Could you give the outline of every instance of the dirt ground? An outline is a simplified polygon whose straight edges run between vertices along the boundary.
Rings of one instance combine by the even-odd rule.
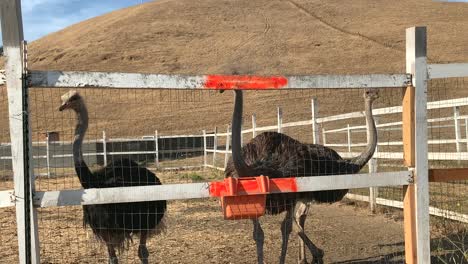
[[[218,202],[214,200],[187,201],[170,202],[166,222],[166,232],[150,240],[151,263],[254,263],[256,259],[254,242],[251,237],[252,227],[249,220],[233,221],[223,221]],[[380,215],[372,216],[362,209],[343,205],[314,205],[306,223],[306,230],[315,244],[325,250],[325,263],[355,263],[351,261],[368,261],[363,263],[374,263],[385,260],[401,261],[403,236],[402,223]],[[105,263],[107,254],[101,244],[93,238],[90,232],[81,227],[81,206],[71,208],[61,208],[41,209],[39,219],[42,263]],[[16,259],[14,217],[14,210],[8,209],[0,212],[3,239],[0,254],[1,263],[12,263]],[[265,247],[266,263],[274,263],[278,261],[280,246],[280,225],[283,215],[263,217],[262,223],[266,238]],[[123,263],[137,263],[136,246],[132,245],[129,250],[119,255]],[[292,235],[288,253],[287,263],[294,263],[298,253],[296,236]],[[347,219],[342,221],[336,219]]]

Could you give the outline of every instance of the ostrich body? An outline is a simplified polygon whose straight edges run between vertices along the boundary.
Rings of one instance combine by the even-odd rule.
[[[150,201],[144,202],[86,205],[83,206],[83,223],[92,229],[97,238],[106,244],[109,256],[109,263],[116,264],[118,260],[115,249],[122,250],[132,241],[132,235],[139,235],[140,241],[138,255],[142,263],[148,263],[149,253],[146,246],[147,237],[162,228],[162,221],[166,208],[166,201]],[[62,96],[62,104],[58,110],[72,109],[77,115],[77,124],[75,130],[73,146],[73,155],[75,170],[83,188],[102,188],[136,186],[161,185],[160,181],[155,174],[131,160],[127,159],[121,159],[110,162],[105,167],[95,171],[91,171],[83,159],[82,144],[88,125],[88,113],[83,98],[75,91],[70,91]]]
[[[263,175],[273,178],[320,176],[327,175],[350,174],[357,173],[368,161],[374,153],[377,143],[377,133],[372,113],[372,103],[378,96],[377,90],[366,90],[364,95],[365,101],[366,116],[369,132],[368,144],[366,148],[359,156],[349,159],[344,159],[333,149],[317,144],[304,144],[286,135],[275,132],[265,132],[257,136],[241,148],[241,129],[243,101],[241,90],[235,90],[235,103],[232,122],[232,157],[225,168],[225,177],[247,177]],[[267,195],[266,206],[266,214],[275,215],[286,211],[286,215],[281,225],[282,241],[280,263],[284,263],[286,254],[289,235],[292,230],[292,223],[296,226],[301,246],[299,254],[299,263],[307,263],[305,252],[305,245],[312,254],[314,263],[323,263],[323,251],[314,245],[304,232],[304,226],[309,203],[313,201],[321,203],[331,203],[341,200],[349,190],[327,190],[311,192],[273,194]],[[263,252],[264,234],[259,222],[256,218],[253,222],[254,227],[253,235],[257,248],[257,257],[258,263],[263,263]]]

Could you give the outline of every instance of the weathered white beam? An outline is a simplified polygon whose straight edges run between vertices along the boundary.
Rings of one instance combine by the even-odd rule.
[[[327,190],[344,189],[364,188],[386,186],[396,186],[407,185],[412,179],[412,173],[409,171],[403,171],[399,172],[387,172],[363,174],[351,174],[327,176],[305,177],[297,177],[298,192],[303,192]]]
[[[36,210],[32,205],[31,195],[34,190],[34,182],[32,160],[32,150],[29,121],[29,112],[27,106],[27,90],[23,79],[25,68],[23,61],[25,54],[21,8],[21,0],[2,0],[0,3],[0,15],[3,47],[6,60],[5,69],[8,99],[9,119],[9,123],[12,147],[11,147],[13,171],[14,175],[14,187],[16,199],[16,216],[19,259],[19,263],[40,263],[39,256],[39,246],[37,218],[37,214]]]
[[[446,78],[457,78],[468,77],[468,63],[452,63],[450,64],[429,64],[428,67],[428,71],[429,79]]]
[[[355,75],[321,75],[299,76],[238,76],[204,75],[191,76],[179,75],[127,73],[93,72],[61,71],[32,71],[29,76],[29,85],[32,87],[89,87],[112,88],[151,88],[174,89],[278,89],[300,88],[298,89],[315,88],[359,88],[368,87],[379,88],[383,87],[388,88],[396,88],[405,87],[411,79],[407,74],[377,74]]]
[[[14,191],[12,190],[9,190],[5,191],[0,191],[0,208],[4,207],[8,207],[15,206],[14,195],[13,197]]]
[[[34,199],[35,206],[44,207],[75,205],[98,204],[146,201],[167,200],[174,200],[204,198],[210,197],[209,186],[209,182],[203,183],[173,184],[150,186],[122,187],[114,188],[92,189],[70,190],[43,192],[36,192]],[[392,172],[368,174],[355,174],[324,176],[308,177],[303,177],[297,178],[298,192],[302,192],[339,189],[360,188],[375,186],[395,186],[406,185],[411,179],[411,173],[407,171],[401,172]]]
[[[41,192],[36,192],[34,199],[35,205],[40,207],[63,206],[78,205],[101,204],[113,203],[134,202],[183,199],[205,198],[210,196],[208,183],[191,183],[189,184],[171,184],[152,186],[123,187],[119,188],[88,189]]]

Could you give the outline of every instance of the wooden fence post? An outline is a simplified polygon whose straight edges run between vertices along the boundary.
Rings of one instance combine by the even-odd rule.
[[[225,155],[224,168],[228,167],[227,166],[228,161],[229,157],[229,153],[228,153],[230,149],[230,125],[227,126],[226,135],[226,142]]]
[[[277,129],[278,133],[282,133],[282,109],[279,107],[277,107],[277,124],[278,128]]]
[[[322,129],[322,143],[325,147],[326,143],[326,131],[323,127]]]
[[[34,179],[32,148],[32,142],[28,104],[28,91],[26,81],[24,78],[28,67],[23,62],[26,58],[26,48],[24,44],[21,9],[21,4],[20,0],[2,0],[0,3],[0,14],[4,54],[6,58],[5,69],[8,98],[9,120],[11,143],[12,165],[13,165],[16,217],[19,259],[19,263],[40,263],[39,256],[39,244],[37,218],[37,211],[34,207],[32,202],[35,185]]]
[[[312,122],[313,141],[314,144],[320,144],[320,137],[319,126],[317,121],[318,115],[318,104],[317,97],[316,99],[315,97],[311,99],[311,104]]]
[[[351,133],[350,126],[351,125],[347,124],[347,137],[348,151],[350,154],[351,150],[351,143],[352,145],[351,137]]]
[[[466,145],[467,143],[466,147],[467,151],[468,151],[468,118],[466,118],[464,119],[465,127],[465,135]]]
[[[255,112],[252,116],[252,138],[255,138],[256,136],[256,116]]]
[[[218,130],[216,126],[215,127],[214,131],[213,148],[213,166],[216,167],[216,159],[217,143],[218,140],[217,135],[217,130]]]
[[[105,166],[107,163],[107,145],[106,134],[104,130],[102,132],[102,136],[103,152],[103,160]]]
[[[159,144],[158,140],[159,142],[158,130],[155,130],[155,138],[154,136],[155,144],[155,162],[156,168],[159,168],[160,164],[159,163]]]
[[[427,48],[426,44],[427,40],[425,27],[414,27],[406,29],[406,72],[412,75],[412,83],[414,87],[414,93],[411,91],[413,88],[406,88],[405,94],[405,98],[411,98],[412,92],[414,95],[414,100],[410,100],[405,110],[410,109],[413,103],[414,111],[413,123],[406,123],[403,136],[406,141],[405,145],[405,164],[415,165],[415,183],[406,187],[404,204],[405,226],[405,247],[406,263],[411,264],[413,263],[424,264],[430,263],[430,237],[429,214],[429,193],[428,170],[428,147],[427,124],[427,56],[426,58]],[[414,136],[405,135],[405,131],[411,130],[414,125]],[[407,113],[403,114],[404,121],[408,120]],[[408,140],[414,140],[408,145]],[[414,155],[412,155],[412,148],[414,148]],[[404,99],[404,103],[408,101]]]
[[[202,130],[203,136],[203,141],[204,151],[203,166],[206,167],[207,165],[207,145],[206,130]]]
[[[369,190],[369,199],[370,211],[373,213],[377,212],[376,211],[377,203],[378,191],[378,187],[370,187]],[[378,145],[377,145],[373,156],[370,160],[368,165],[369,169],[369,173],[376,173],[378,170],[378,165],[377,158],[375,158],[378,152]],[[367,129],[367,139],[369,143],[370,139],[369,129]],[[375,124],[377,127],[378,121],[375,117]],[[371,124],[367,124],[368,127]]]
[[[453,109],[453,114],[455,131],[456,149],[458,158],[457,156],[459,164],[461,160],[461,136],[460,119],[459,121],[460,113],[459,108],[458,106],[454,106]]]
[[[50,170],[50,141],[49,132],[46,132],[46,158],[47,172],[47,176],[49,179],[51,175]]]

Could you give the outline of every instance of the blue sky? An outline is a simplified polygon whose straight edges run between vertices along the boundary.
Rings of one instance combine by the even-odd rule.
[[[50,33],[54,32],[83,20],[126,7],[139,4],[143,2],[148,2],[152,0],[21,0],[22,7],[23,23],[25,40],[32,41]],[[1,43],[1,35],[0,40]]]

